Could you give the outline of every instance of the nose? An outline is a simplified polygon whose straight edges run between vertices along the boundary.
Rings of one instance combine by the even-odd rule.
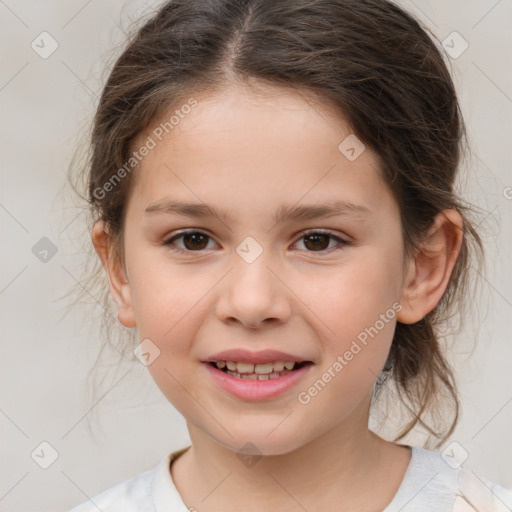
[[[222,282],[222,287],[216,309],[217,316],[222,322],[233,323],[238,322],[250,329],[257,329],[267,324],[277,325],[287,321],[291,313],[291,306],[290,299],[292,294],[281,278],[282,273],[272,267],[272,263],[267,258],[263,257],[264,252],[256,261],[248,263],[237,255],[235,256],[233,267]]]

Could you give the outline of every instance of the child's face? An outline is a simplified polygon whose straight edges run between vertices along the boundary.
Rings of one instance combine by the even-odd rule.
[[[193,427],[236,451],[250,441],[263,454],[287,453],[334,429],[366,429],[372,387],[388,356],[404,281],[404,255],[398,206],[380,177],[376,155],[367,148],[353,161],[352,151],[340,152],[339,145],[351,132],[346,124],[324,107],[309,104],[295,93],[273,90],[273,95],[258,97],[247,89],[234,88],[216,96],[196,97],[198,103],[160,143],[151,132],[140,137],[135,149],[145,143],[148,134],[158,143],[142,161],[135,187],[128,203],[125,230],[127,284],[122,287],[125,304],[119,318],[128,326],[137,326],[139,340],[150,339],[161,352],[148,368],[161,390]],[[259,382],[236,379],[246,389],[235,394],[223,388],[206,361],[216,354],[229,349],[244,349],[248,351],[279,350],[311,363],[293,385],[275,395],[247,395]],[[327,204],[336,201],[358,205],[335,216],[274,221],[274,216],[283,209]],[[149,206],[170,200],[208,205],[229,215],[222,220],[213,216],[191,217],[165,212],[144,213]],[[193,228],[208,236],[176,239],[173,246],[163,245],[180,230]],[[320,235],[304,238],[306,230],[328,230],[332,237]],[[265,382],[272,387],[289,376]]]

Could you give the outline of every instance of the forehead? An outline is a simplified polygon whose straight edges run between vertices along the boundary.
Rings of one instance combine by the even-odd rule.
[[[131,202],[142,212],[150,204],[167,197],[194,202],[204,202],[222,208],[229,204],[234,211],[250,209],[257,204],[274,212],[282,203],[299,202],[319,202],[333,200],[349,200],[374,208],[389,200],[387,188],[381,178],[378,156],[366,147],[356,159],[347,158],[345,141],[358,144],[347,122],[326,105],[291,90],[272,88],[254,90],[246,87],[234,86],[217,93],[192,96],[195,106],[182,110],[176,106],[153,124],[150,130],[139,137],[134,147],[143,144],[149,136],[156,144],[142,160],[135,172],[136,180]],[[155,135],[175,113],[173,128],[161,134],[161,141]],[[364,146],[356,146],[357,153]]]

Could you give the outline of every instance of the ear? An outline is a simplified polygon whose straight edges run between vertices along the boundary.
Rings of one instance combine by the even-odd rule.
[[[448,209],[439,213],[434,219],[433,223],[414,258],[409,262],[406,276],[402,290],[400,301],[403,307],[397,315],[397,321],[406,324],[412,324],[418,322],[434,309],[444,294],[461,248],[463,233],[463,221],[461,215],[454,209]]]
[[[104,221],[100,220],[94,224],[92,231],[92,240],[96,251],[108,275],[110,290],[114,300],[118,306],[118,319],[120,323],[127,327],[135,327],[136,325],[132,304],[130,286],[123,265],[112,256],[111,249],[111,239],[106,229]]]

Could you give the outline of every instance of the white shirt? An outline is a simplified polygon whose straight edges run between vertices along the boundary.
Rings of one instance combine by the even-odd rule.
[[[481,478],[473,472],[458,465],[455,460],[421,448],[412,447],[411,459],[401,484],[392,501],[382,512],[512,512],[512,491]],[[170,463],[185,451],[188,447],[172,453],[163,458],[157,466],[134,477],[119,483],[74,508],[70,512],[157,512],[188,512],[194,509],[192,504],[187,508],[175,486],[170,473]]]

